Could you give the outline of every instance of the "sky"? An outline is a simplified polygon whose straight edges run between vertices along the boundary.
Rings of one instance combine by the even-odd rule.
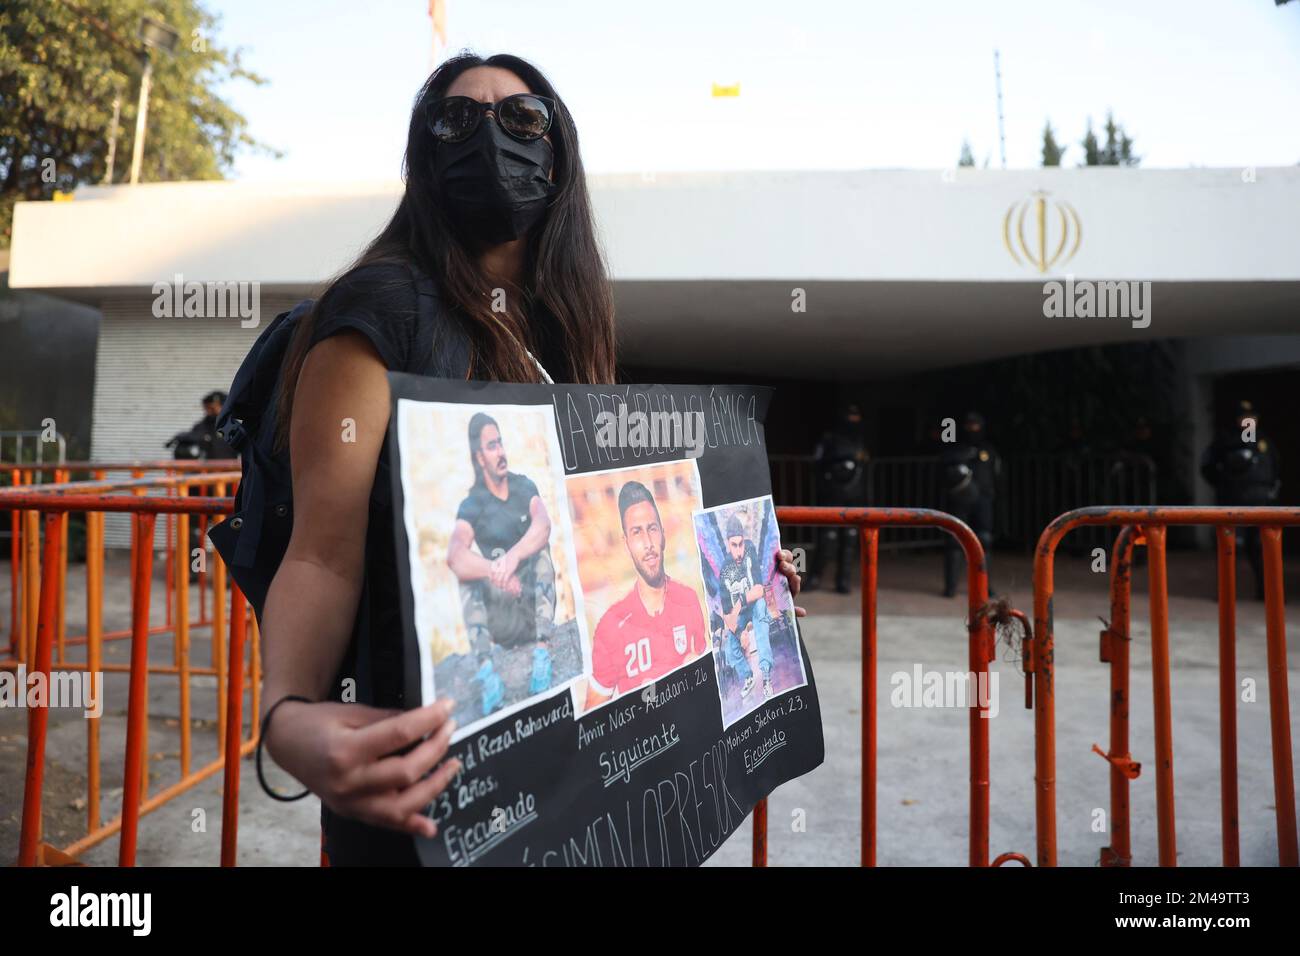
[[[512,52],[531,60],[550,78],[575,118],[588,173],[787,169],[941,168],[955,164],[966,138],[979,165],[1001,166],[993,50],[1000,51],[1008,168],[1039,166],[1043,124],[1050,118],[1070,166],[1082,161],[1081,140],[1089,116],[1098,129],[1113,109],[1147,168],[1268,166],[1300,164],[1300,0],[1278,7],[1273,0],[898,0],[655,0],[447,0],[448,43],[436,52],[425,0],[204,0],[220,20],[216,43],[242,48],[245,66],[269,80],[263,87],[235,80],[220,93],[249,120],[251,135],[284,153],[279,160],[256,152],[240,155],[233,179],[318,181],[398,179],[412,99],[436,62],[466,47],[481,53]],[[713,84],[741,85],[738,98],[714,98]]]

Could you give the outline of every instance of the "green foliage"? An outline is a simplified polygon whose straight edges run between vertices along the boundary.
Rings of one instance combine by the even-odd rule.
[[[1097,139],[1093,129],[1091,117],[1089,117],[1085,135],[1081,143],[1084,153],[1084,162],[1080,165],[1089,166],[1095,166],[1100,165],[1100,152]]]
[[[1049,119],[1045,124],[1043,132],[1042,159],[1042,167],[1055,167],[1060,166],[1062,157],[1066,148],[1059,145],[1056,139]]]
[[[1108,111],[1105,125],[1106,141],[1104,146],[1100,146],[1089,117],[1086,134],[1082,142],[1085,155],[1083,166],[1137,166],[1141,159],[1133,151],[1133,141],[1126,132],[1121,124],[1116,122],[1112,112]]]
[[[0,248],[10,244],[13,205],[19,199],[38,200],[104,179],[115,95],[121,103],[113,182],[125,182],[129,177],[142,65],[138,32],[142,15],[160,19],[181,34],[174,55],[155,50],[152,94],[149,103],[141,181],[223,179],[241,149],[273,151],[249,135],[246,120],[215,92],[223,83],[235,78],[261,85],[265,80],[242,67],[239,50],[227,51],[213,42],[219,21],[195,0],[7,0],[0,8]]]
[[[1101,152],[1101,165],[1124,166],[1133,166],[1138,164],[1140,158],[1133,154],[1133,141],[1119,124],[1115,121],[1112,113],[1108,112],[1105,128],[1106,134],[1106,143]]]
[[[958,166],[965,167],[971,167],[975,166],[975,162],[969,142],[963,139]]]

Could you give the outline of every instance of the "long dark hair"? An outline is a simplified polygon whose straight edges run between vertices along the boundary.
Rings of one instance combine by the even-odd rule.
[[[539,373],[524,349],[538,350],[537,332],[529,327],[527,315],[537,305],[555,317],[567,368],[548,370],[559,380],[591,385],[615,381],[614,305],[606,265],[596,235],[576,128],[567,108],[547,78],[529,62],[507,53],[483,58],[467,51],[439,64],[420,90],[412,111],[404,160],[405,193],[390,221],[355,262],[336,278],[300,322],[286,354],[277,418],[281,444],[287,443],[295,386],[311,344],[315,318],[339,279],[366,265],[416,263],[438,286],[442,303],[461,324],[471,343],[470,376],[510,382],[539,382]],[[433,164],[436,143],[426,124],[426,106],[443,97],[460,74],[479,65],[503,68],[517,75],[533,93],[554,98],[556,107],[551,129],[555,186],[545,216],[528,232],[522,288],[507,288],[506,311],[494,311],[491,290],[503,283],[487,277],[455,232],[443,206]]]
[[[483,470],[478,462],[478,456],[481,446],[481,433],[485,427],[491,426],[500,428],[495,419],[483,412],[478,412],[471,417],[468,427],[468,439],[471,462],[475,473],[475,485],[484,484]]]

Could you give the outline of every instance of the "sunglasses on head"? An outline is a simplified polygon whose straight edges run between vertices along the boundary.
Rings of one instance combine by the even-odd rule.
[[[554,99],[529,93],[520,93],[507,96],[495,104],[480,102],[467,96],[451,96],[432,102],[427,109],[427,125],[437,141],[447,143],[462,142],[476,131],[486,112],[491,111],[502,130],[514,139],[525,142],[537,140],[544,136],[551,127],[555,106]]]

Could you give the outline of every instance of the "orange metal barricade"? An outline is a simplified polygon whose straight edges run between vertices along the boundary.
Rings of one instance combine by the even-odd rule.
[[[194,667],[189,658],[190,617],[186,542],[190,520],[216,519],[231,512],[229,497],[136,497],[139,487],[184,487],[201,476],[164,478],[33,487],[26,478],[0,493],[0,508],[21,513],[22,584],[38,588],[19,621],[34,623],[30,643],[23,629],[10,634],[17,658],[46,676],[59,667],[102,668],[102,621],[88,613],[85,664],[54,660],[63,619],[61,605],[68,513],[87,512],[87,608],[98,608],[103,589],[102,518],[105,511],[133,514],[132,607],[130,682],[122,816],[100,825],[97,720],[90,721],[88,836],[64,849],[41,844],[41,802],[49,708],[30,708],[19,864],[73,862],[79,853],[120,831],[119,864],[134,864],[139,817],[224,768],[221,864],[235,865],[240,761],[256,743],[258,636],[239,589],[232,586],[229,617],[223,600],[213,600],[213,668]],[[1238,864],[1234,527],[1261,527],[1265,580],[1268,688],[1279,863],[1298,865],[1282,581],[1281,528],[1300,524],[1300,508],[1085,508],[1061,516],[1043,531],[1035,557],[1033,628],[1022,612],[1006,612],[1023,627],[1026,704],[1035,711],[1036,820],[1038,865],[1056,865],[1053,569],[1056,546],[1070,530],[1084,525],[1117,527],[1110,579],[1111,619],[1101,636],[1101,659],[1111,667],[1109,747],[1112,841],[1102,852],[1102,866],[1126,866],[1132,860],[1128,786],[1141,770],[1130,755],[1129,724],[1130,590],[1133,546],[1146,544],[1149,555],[1159,854],[1161,865],[1175,865],[1176,849],[1165,537],[1169,526],[1208,525],[1216,529],[1219,592],[1220,720],[1223,861]],[[778,519],[788,525],[850,525],[862,531],[862,722],[861,863],[876,864],[877,709],[877,580],[879,531],[883,527],[934,527],[955,536],[968,558],[968,669],[975,676],[986,674],[995,654],[983,551],[973,531],[952,515],[921,509],[852,508],[777,508]],[[181,780],[150,796],[146,789],[147,678],[151,672],[180,677]],[[1023,855],[1008,852],[989,860],[989,726],[978,698],[969,709],[969,865],[1030,864]],[[177,517],[171,563],[175,666],[149,665],[147,640],[160,629],[150,625],[154,525],[159,514]],[[220,758],[196,771],[191,769],[189,676],[201,674],[218,676]],[[753,865],[767,863],[767,801],[753,811]],[[252,730],[246,739],[242,731],[245,690],[252,690]],[[218,555],[211,577],[217,597],[226,591],[224,568]]]
[[[1212,526],[1216,533],[1219,593],[1220,712],[1222,847],[1225,866],[1240,864],[1238,824],[1235,629],[1235,528],[1260,527],[1264,572],[1268,690],[1279,865],[1299,866],[1286,650],[1281,528],[1300,525],[1300,509],[1275,507],[1189,507],[1085,508],[1062,514],[1042,532],[1034,558],[1034,648],[1032,662],[1035,696],[1035,759],[1037,856],[1039,865],[1056,866],[1054,622],[1052,612],[1055,549],[1068,531],[1083,526],[1115,526],[1121,528],[1112,553],[1111,622],[1101,635],[1101,659],[1110,665],[1110,750],[1101,754],[1110,764],[1112,844],[1102,851],[1102,866],[1130,865],[1129,781],[1141,772],[1129,751],[1129,621],[1132,548],[1144,542],[1148,549],[1159,863],[1163,866],[1176,866],[1176,843],[1166,546],[1166,531],[1169,526]]]
[[[956,538],[966,557],[968,590],[968,663],[970,675],[985,680],[995,653],[995,637],[988,613],[988,581],[983,550],[978,538],[966,524],[948,513],[923,509],[797,507],[777,507],[777,519],[785,525],[842,525],[861,529],[862,701],[861,866],[876,865],[877,700],[877,572],[879,531],[882,527],[939,528]],[[989,866],[989,722],[986,716],[987,701],[979,702],[978,695],[969,710],[969,866]],[[767,865],[766,801],[761,801],[754,811],[753,859],[755,867]],[[991,865],[999,865],[1012,860],[1028,863],[1021,854],[1002,854]]]
[[[154,489],[184,495],[193,490],[222,497],[238,480],[237,461],[104,462],[69,462],[56,465],[28,464],[5,464],[0,469],[9,474],[9,486],[0,488],[0,510],[10,510],[10,612],[7,657],[0,656],[0,668],[11,668],[26,660],[34,646],[41,572],[37,538],[38,518],[35,511],[25,512],[5,504],[14,494],[35,490],[64,493],[102,493],[131,490],[140,495]],[[65,586],[68,559],[67,544],[68,527],[66,522],[62,532],[65,543],[58,571],[60,578],[55,664],[63,663],[65,647],[87,644],[87,634],[67,636],[64,628]],[[153,627],[151,633],[169,633],[173,628],[170,587],[176,538],[173,532],[174,515],[168,515],[166,623]],[[199,614],[196,623],[206,625],[209,582],[205,572],[200,572]],[[131,636],[129,629],[103,633],[102,640],[126,639]],[[131,478],[107,478],[109,472],[128,472]],[[83,473],[92,477],[81,481],[69,481],[73,473]],[[93,532],[88,514],[86,533],[88,546]],[[199,516],[201,532],[206,532],[207,516]],[[46,474],[53,482],[40,484],[36,478]],[[163,472],[146,478],[145,472]]]
[[[128,482],[96,481],[34,487],[24,480],[21,488],[0,489],[0,507],[24,511],[28,552],[38,543],[31,518],[42,514],[45,533],[39,569],[30,564],[23,570],[24,577],[40,572],[39,601],[35,641],[23,651],[18,663],[31,663],[49,687],[52,670],[107,670],[102,662],[103,514],[110,511],[133,515],[131,659],[128,666],[129,686],[122,811],[118,819],[102,825],[99,818],[99,718],[88,719],[87,835],[64,849],[41,843],[41,809],[49,699],[30,709],[19,865],[74,862],[80,853],[120,831],[119,865],[134,865],[139,818],[224,768],[227,799],[235,802],[223,809],[222,863],[233,863],[236,836],[239,757],[250,752],[256,741],[256,715],[248,738],[242,734],[244,654],[252,658],[250,675],[254,682],[258,675],[256,621],[252,625],[252,640],[246,640],[248,614],[242,594],[232,585],[229,660],[221,657],[219,635],[225,616],[217,612],[213,637],[214,667],[192,667],[189,656],[189,616],[189,548],[175,545],[168,550],[168,583],[177,601],[173,628],[150,627],[154,528],[158,514],[177,517],[177,532],[172,544],[187,543],[189,516],[218,517],[231,512],[232,499],[181,496],[137,497],[135,490],[180,487],[199,482],[220,486],[238,476],[222,473],[207,476],[176,476]],[[149,796],[144,762],[147,752],[147,680],[150,673],[168,673],[180,677],[180,780]],[[65,579],[58,573],[66,559],[66,521],[69,512],[87,513],[87,660],[81,663],[53,659]],[[196,771],[191,769],[190,676],[202,674],[218,676],[219,732],[222,756]],[[172,667],[149,664],[148,637],[165,629],[174,630]],[[214,612],[223,609],[225,588],[220,555],[214,556]],[[90,493],[108,488],[129,494]],[[259,697],[253,688],[253,709]]]

